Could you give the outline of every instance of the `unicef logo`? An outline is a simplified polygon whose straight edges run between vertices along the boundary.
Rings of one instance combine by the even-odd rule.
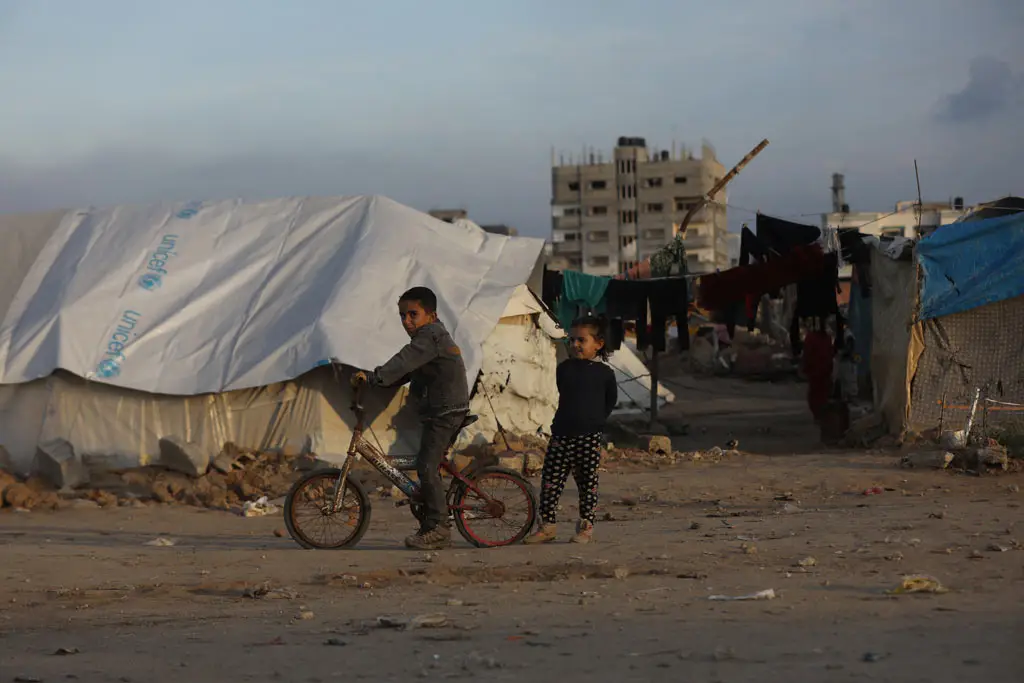
[[[96,373],[99,377],[107,379],[117,377],[120,373],[121,369],[118,363],[115,360],[107,358],[99,363],[96,369]]]
[[[138,280],[139,287],[151,291],[159,288],[162,283],[162,279],[160,275],[156,273],[147,272],[140,276]]]

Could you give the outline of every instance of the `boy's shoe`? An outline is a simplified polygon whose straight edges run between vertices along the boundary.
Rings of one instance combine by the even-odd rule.
[[[451,530],[447,527],[441,525],[427,531],[421,530],[405,539],[405,545],[407,548],[420,550],[438,550],[446,548],[451,544]]]
[[[524,539],[524,544],[540,544],[552,542],[556,539],[557,532],[557,528],[555,524],[544,524],[539,527],[535,533]]]
[[[572,543],[585,544],[591,542],[593,531],[593,524],[586,520],[581,520],[577,523],[576,530],[576,534],[571,540]]]

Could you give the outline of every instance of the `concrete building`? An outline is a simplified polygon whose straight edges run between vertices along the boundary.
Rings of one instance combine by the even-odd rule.
[[[965,208],[963,198],[957,197],[946,202],[923,202],[919,212],[916,200],[899,201],[896,205],[894,211],[874,212],[851,211],[845,199],[844,178],[842,174],[833,174],[832,195],[833,211],[822,215],[822,227],[843,228],[859,228],[863,234],[894,236],[915,237],[927,235],[938,227],[952,223],[968,214],[970,209]]]
[[[605,162],[602,153],[586,152],[578,159],[552,159],[552,268],[567,268],[595,275],[612,275],[621,272],[654,253],[674,238],[677,225],[692,205],[700,200],[726,172],[709,143],[703,144],[699,159],[685,149],[680,152],[647,148],[644,138],[620,137],[611,158]],[[695,215],[688,228],[685,241],[689,272],[704,273],[729,268],[726,209],[726,194],[723,190]]]

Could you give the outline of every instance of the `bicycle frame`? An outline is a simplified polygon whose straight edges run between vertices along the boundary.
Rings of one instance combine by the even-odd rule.
[[[365,410],[361,404],[362,386],[355,387],[355,393],[351,407],[356,417],[356,421],[346,458],[335,486],[332,506],[336,510],[341,506],[344,485],[354,460],[358,457],[362,457],[394,485],[400,489],[410,500],[419,500],[420,486],[403,472],[394,466],[387,456],[363,438],[365,427]],[[440,464],[440,468],[483,499],[485,509],[498,502],[478,488],[473,481],[462,474],[450,463],[449,456],[451,449],[450,446]],[[465,506],[454,507],[448,499],[449,510],[478,509]],[[445,498],[450,498],[452,490],[451,486]]]

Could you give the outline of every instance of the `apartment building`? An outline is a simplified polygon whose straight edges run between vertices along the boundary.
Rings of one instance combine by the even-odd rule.
[[[649,149],[644,138],[620,137],[610,159],[605,162],[603,153],[586,152],[578,159],[552,159],[552,252],[549,265],[554,268],[566,268],[596,275],[612,275],[621,272],[653,254],[676,236],[674,225],[679,223],[692,205],[699,202],[726,172],[709,143],[703,143],[700,158],[686,150],[676,151]],[[691,219],[685,238],[689,272],[704,273],[729,268],[729,248],[727,236],[726,192],[721,191]]]
[[[833,174],[832,195],[833,211],[822,215],[821,220],[822,227],[841,228],[858,228],[864,234],[879,236],[899,236],[912,238],[923,237],[941,226],[950,224],[967,215],[971,209],[965,207],[963,197],[953,198],[946,202],[923,202],[919,208],[917,200],[908,200],[897,202],[893,211],[876,212],[850,211],[850,205],[846,203],[844,179],[843,174]]]

